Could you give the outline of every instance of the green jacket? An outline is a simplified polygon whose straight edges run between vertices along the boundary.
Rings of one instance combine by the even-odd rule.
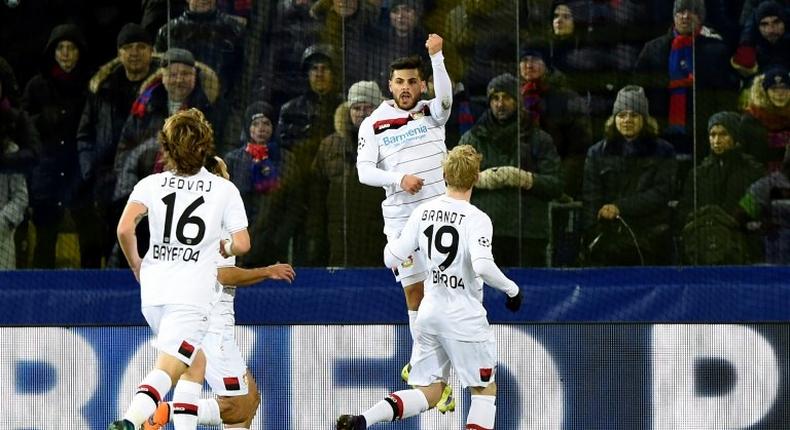
[[[473,191],[472,203],[488,214],[492,220],[495,236],[543,239],[548,238],[548,202],[561,196],[564,186],[561,173],[560,158],[550,136],[540,129],[526,126],[527,122],[523,120],[521,133],[515,115],[508,123],[500,124],[492,118],[491,111],[487,110],[478,121],[473,128],[463,135],[459,143],[472,145],[482,156],[481,171],[492,167],[505,166],[515,166],[534,174],[534,184],[529,190],[513,187],[505,187],[497,189],[477,189]]]

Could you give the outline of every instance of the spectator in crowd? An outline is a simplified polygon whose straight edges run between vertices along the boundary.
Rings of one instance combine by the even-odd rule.
[[[759,246],[747,246],[747,241],[734,218],[739,201],[751,184],[764,175],[765,168],[750,156],[741,151],[743,140],[740,130],[741,117],[738,113],[725,111],[714,114],[708,122],[710,153],[701,163],[690,172],[684,184],[683,192],[677,208],[677,215],[681,229],[683,262],[690,264],[743,264],[757,262],[760,254]]]
[[[756,11],[761,4],[770,0],[744,0],[741,7],[741,12],[739,17],[740,31],[740,41],[739,48],[745,48],[754,47],[754,42],[758,32],[756,25],[759,23],[754,20]],[[772,0],[777,2],[783,8],[784,16],[790,16],[790,0]]]
[[[31,116],[41,138],[42,148],[38,164],[33,169],[30,187],[32,218],[36,228],[36,241],[33,265],[39,268],[54,268],[57,240],[67,209],[72,209],[78,204],[80,176],[76,140],[77,131],[87,92],[88,72],[83,63],[83,58],[86,54],[86,44],[79,28],[68,23],[53,28],[44,52],[40,73],[32,78],[26,87],[21,105]],[[80,247],[84,248],[85,234],[80,234]],[[84,223],[76,222],[78,230],[84,227]]]
[[[219,75],[220,93],[227,97],[241,76],[244,50],[244,31],[240,22],[229,15],[218,10],[216,0],[187,0],[187,9],[179,16],[174,18],[161,28],[158,33],[155,46],[157,52],[164,52],[173,47],[180,48],[190,51],[194,56],[196,60],[205,64]]]
[[[756,77],[750,90],[750,98],[742,120],[745,146],[745,151],[764,164],[772,172],[780,169],[785,148],[790,146],[790,73],[786,67],[776,67]]]
[[[592,14],[590,2],[567,0],[555,0],[547,56],[544,60],[549,69],[561,72],[566,79],[568,87],[580,95],[585,101],[586,108],[590,115],[591,129],[593,134],[601,133],[608,117],[618,89],[626,83],[624,77],[632,68],[638,52],[632,45],[623,43],[622,37],[616,37],[611,31],[619,32],[621,28],[613,17],[609,16],[607,23],[586,24],[584,18],[590,19],[583,13]],[[603,28],[608,39],[602,37]]]
[[[784,67],[790,67],[790,35],[787,31],[786,21],[787,17],[783,8],[773,0],[769,0],[760,4],[754,14],[754,27],[758,30],[752,39],[755,46],[750,45],[745,42],[740,46],[731,59],[731,64],[743,77],[748,78],[765,71],[776,65],[780,65]]]
[[[225,157],[231,181],[236,185],[240,192],[245,205],[247,216],[253,226],[250,230],[253,242],[260,239],[257,233],[255,222],[261,215],[267,213],[266,209],[270,203],[271,195],[280,187],[281,156],[279,146],[274,138],[275,134],[275,119],[273,107],[266,102],[260,101],[252,103],[247,107],[244,118],[243,138],[241,146],[229,152]]]
[[[283,157],[283,166],[281,187],[273,196],[267,214],[259,217],[258,236],[263,238],[265,244],[256,245],[249,257],[250,263],[256,265],[263,262],[289,261],[289,245],[293,242],[292,264],[297,265],[320,265],[325,263],[326,255],[317,238],[311,238],[305,231],[307,216],[312,216],[307,210],[313,184],[311,180],[312,165],[322,139],[332,133],[336,108],[343,100],[337,89],[335,62],[332,47],[323,43],[309,47],[303,54],[302,69],[307,75],[310,88],[306,93],[287,102],[281,109],[277,128]]]
[[[89,82],[89,92],[77,134],[77,143],[82,181],[87,193],[86,204],[79,210],[78,217],[93,232],[84,239],[86,255],[82,256],[83,267],[99,268],[103,257],[107,261],[115,241],[115,230],[122,206],[115,208],[111,207],[116,175],[113,164],[122,129],[141,84],[158,66],[158,60],[152,61],[152,39],[142,26],[130,22],[122,28],[117,37],[117,57],[100,68]]]
[[[366,74],[367,78],[374,78],[379,85],[383,85],[388,82],[387,67],[394,59],[424,52],[423,45],[428,33],[420,24],[423,11],[422,2],[417,0],[396,0],[390,2],[388,26],[384,29],[378,32],[375,49],[371,49],[369,54],[372,59]],[[426,56],[424,60],[428,60]]]
[[[4,58],[0,57],[0,140],[5,146],[5,150],[0,152],[0,173],[21,173],[29,176],[33,167],[40,157],[41,145],[38,132],[27,112],[19,108],[19,88],[12,67]]]
[[[751,185],[739,203],[742,210],[739,219],[751,229],[755,230],[763,235],[764,241],[765,262],[771,264],[778,264],[785,265],[790,264],[790,146],[786,150],[781,170],[770,173]]]
[[[472,97],[485,94],[490,77],[515,70],[518,52],[517,35],[515,31],[518,27],[516,5],[513,0],[492,0],[488,1],[472,0],[463,0],[448,13],[445,24],[445,31],[448,43],[448,72],[467,87]]]
[[[723,110],[734,110],[737,103],[738,76],[729,64],[730,52],[722,37],[712,29],[702,25],[705,19],[705,5],[703,0],[675,0],[673,7],[674,16],[672,29],[666,34],[646,43],[636,63],[637,81],[642,83],[652,104],[654,114],[665,130],[664,137],[672,143],[680,159],[690,160],[693,148],[697,148],[698,155],[703,155],[707,149],[707,145],[699,143],[707,141],[705,126],[697,126],[694,118],[708,118],[715,112]]]
[[[342,66],[338,71],[342,71],[337,77],[337,82],[343,91],[355,82],[372,78],[366,75],[371,69],[372,49],[379,49],[370,43],[370,36],[378,33],[378,17],[379,9],[369,1],[361,0],[319,0],[311,9],[311,14],[318,22],[323,23],[323,30],[321,34],[321,42],[331,46]]]
[[[511,74],[502,74],[492,79],[488,84],[489,108],[470,131],[463,135],[459,144],[470,144],[483,156],[480,177],[472,202],[487,213],[498,227],[494,234],[493,251],[496,260],[503,266],[538,267],[547,265],[545,252],[548,241],[548,203],[553,199],[560,197],[563,191],[560,158],[548,134],[529,121],[518,121],[518,112],[523,110],[519,102],[518,92],[519,80]]]
[[[261,62],[253,90],[259,99],[271,100],[273,106],[278,107],[306,90],[306,83],[302,74],[292,72],[300,69],[303,54],[307,48],[317,43],[324,24],[310,17],[310,9],[316,0],[279,0],[272,21],[272,27],[269,39],[268,48],[262,47]]]
[[[335,115],[335,132],[323,140],[313,163],[314,184],[309,232],[310,237],[326,238],[329,254],[328,265],[335,267],[361,266],[374,267],[380,265],[380,252],[386,244],[385,237],[380,233],[383,229],[383,219],[369,216],[379,210],[382,199],[382,190],[362,185],[359,181],[356,166],[359,126],[384,99],[377,83],[373,81],[360,81],[351,86],[346,102],[338,106]]]
[[[582,223],[587,235],[586,245],[587,263],[594,265],[635,265],[640,263],[650,265],[669,263],[670,250],[669,205],[675,181],[677,165],[673,148],[669,143],[659,138],[656,120],[649,115],[648,100],[642,87],[630,85],[620,90],[613,106],[612,116],[607,122],[604,138],[589,149],[584,167],[584,177],[582,198],[584,203]]]
[[[533,122],[550,135],[562,161],[563,177],[565,181],[565,194],[577,198],[580,192],[585,150],[592,144],[592,136],[586,104],[577,93],[565,87],[561,75],[557,73],[550,73],[544,60],[545,56],[543,50],[526,47],[521,53],[519,67],[522,84],[520,89],[522,101],[527,114],[525,120]]]
[[[23,220],[28,203],[28,192],[24,169],[34,164],[39,145],[37,133],[27,114],[13,105],[10,94],[15,90],[16,82],[13,71],[8,63],[0,56],[0,270],[16,268],[16,249],[14,237],[15,230]]]

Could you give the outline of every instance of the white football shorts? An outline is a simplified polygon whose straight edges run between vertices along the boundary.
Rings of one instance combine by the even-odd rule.
[[[415,283],[424,281],[427,277],[427,260],[425,255],[421,250],[417,249],[404,261],[396,268],[392,269],[396,279],[404,288]],[[394,238],[388,237],[388,241],[396,239]]]
[[[206,336],[209,324],[209,315],[205,308],[191,305],[172,304],[168,305],[147,306],[142,308],[143,315],[156,337],[151,343],[160,351],[171,355],[188,365],[191,365]]]
[[[485,387],[495,381],[497,358],[496,340],[492,334],[486,341],[462,341],[420,332],[411,360],[412,368],[410,372],[408,384],[414,386],[426,386],[439,381],[447,382],[451,365],[463,387]]]
[[[242,396],[247,394],[249,389],[248,382],[246,378],[247,368],[246,363],[235,339],[235,320],[233,304],[233,296],[223,293],[222,299],[213,307],[209,320],[209,329],[203,344],[203,350],[206,356],[207,364],[205,375],[205,379],[215,394],[221,396]]]

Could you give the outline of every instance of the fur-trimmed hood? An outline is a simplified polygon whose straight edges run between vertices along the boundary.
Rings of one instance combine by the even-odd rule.
[[[101,66],[95,74],[91,78],[89,82],[89,90],[92,94],[96,94],[102,87],[106,83],[108,78],[114,73],[122,73],[121,69],[123,68],[119,58],[115,56],[115,58]],[[161,59],[161,55],[155,54],[154,55],[151,60],[150,70],[152,73],[160,68]]]
[[[217,74],[212,68],[202,62],[196,61],[195,66],[198,70],[196,85],[196,89],[199,88],[204,92],[210,104],[215,103],[220,93],[220,82]],[[142,82],[139,91],[140,96],[150,86],[157,81],[161,81],[163,72],[161,66]],[[154,58],[161,64],[162,54],[154,54]]]
[[[353,125],[350,119],[350,106],[348,102],[342,102],[336,109],[334,115],[334,127],[336,132],[340,135],[344,137],[349,137],[353,131]]]

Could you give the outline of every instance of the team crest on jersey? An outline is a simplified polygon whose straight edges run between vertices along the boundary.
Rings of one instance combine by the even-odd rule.
[[[480,368],[479,370],[480,374],[480,378],[482,382],[489,382],[491,378],[493,373],[493,369],[491,368]]]
[[[479,245],[487,248],[491,247],[491,240],[486,237],[480,237],[478,240]]]
[[[414,112],[410,113],[410,117],[414,120],[417,120],[424,117],[425,116],[424,112],[420,111],[416,112]]]

